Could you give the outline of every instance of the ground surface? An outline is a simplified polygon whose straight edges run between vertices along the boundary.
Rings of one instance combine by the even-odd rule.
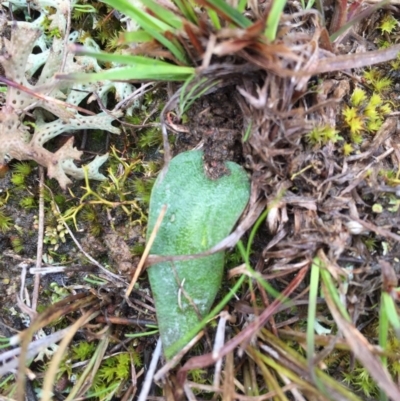
[[[384,399],[379,393],[380,382],[365,368],[366,360],[356,361],[355,344],[348,339],[350,333],[371,352],[377,364],[379,351],[373,346],[380,344],[382,311],[379,306],[383,291],[396,299],[397,278],[400,272],[400,201],[398,107],[398,81],[396,67],[387,63],[374,67],[378,78],[369,79],[365,69],[348,70],[315,76],[299,90],[289,78],[274,73],[231,77],[233,82],[197,100],[180,121],[169,115],[172,154],[198,147],[205,151],[205,170],[213,180],[225,173],[224,160],[234,160],[246,168],[252,181],[252,207],[260,204],[270,212],[261,219],[249,253],[251,267],[276,290],[283,291],[299,278],[290,306],[282,304],[266,319],[264,327],[248,346],[244,357],[231,350],[224,363],[222,392],[232,399],[255,400],[272,390],[280,400],[291,399],[327,400],[328,395],[318,387],[305,360],[307,317],[312,299],[316,305],[315,365],[327,375],[321,380],[337,400]],[[23,271],[36,265],[39,225],[44,227],[43,265],[66,266],[65,272],[45,275],[40,281],[38,307],[39,312],[67,296],[94,294],[100,313],[96,320],[78,333],[67,352],[56,382],[56,397],[65,399],[87,361],[92,358],[105,330],[108,342],[103,351],[105,362],[90,381],[92,393],[104,391],[116,400],[129,399],[140,390],[157,340],[157,334],[130,339],[124,336],[128,333],[147,333],[155,321],[155,312],[146,274],[141,275],[127,305],[123,295],[144,250],[148,205],[151,186],[163,163],[162,139],[159,130],[159,114],[170,93],[164,86],[158,86],[134,117],[128,119],[123,134],[117,139],[101,133],[88,134],[83,147],[88,158],[113,146],[108,167],[119,183],[89,183],[98,196],[92,193],[82,201],[87,190],[77,181],[64,193],[51,179],[44,182],[44,219],[39,218],[39,168],[32,163],[24,181],[16,186],[18,163],[12,162],[0,182],[1,213],[0,220],[0,334],[6,338],[26,328],[29,315],[29,295],[34,292],[34,276]],[[232,316],[225,340],[241,335],[250,340],[246,328],[273,303],[273,297],[258,280],[246,281],[226,309]],[[400,10],[393,6],[377,11],[334,45],[337,55],[377,49],[384,41],[395,45],[400,30],[399,26],[388,34],[379,29],[385,18],[398,18]],[[350,331],[320,289],[314,298],[310,298],[310,267],[316,256],[324,263],[347,310],[352,325]],[[198,364],[189,375],[190,385],[200,394],[198,399],[211,399],[213,392],[214,369]],[[400,344],[393,328],[387,325],[387,366],[393,381],[398,384]],[[65,327],[79,317],[75,310],[43,326],[47,335]],[[51,356],[32,363],[30,369],[35,373],[34,388],[40,388]],[[211,327],[206,338],[180,365],[194,356],[210,353],[216,330]],[[149,396],[171,397],[175,379],[174,371],[161,387],[153,386]],[[267,95],[262,108],[238,95],[238,86],[257,98],[263,90]],[[112,280],[83,255],[77,243],[98,262],[120,277]],[[235,248],[227,254],[227,269],[240,267],[244,259]],[[231,269],[221,291],[221,298],[237,281],[238,272]],[[13,377],[0,391],[12,398],[15,393]],[[373,119],[367,112],[373,95],[380,96]],[[357,103],[353,95],[356,88],[363,89],[366,98]],[[301,389],[281,394],[280,388],[294,383]],[[74,242],[62,223],[63,215],[76,238]],[[352,121],[345,114],[346,108],[353,108],[356,115]],[[378,84],[389,75],[392,81],[383,89]],[[363,127],[357,130],[350,124],[358,117]],[[369,349],[354,333],[361,333],[370,345]],[[339,383],[349,388],[349,393],[338,390]],[[118,391],[111,392],[111,383],[118,383]],[[328,20],[332,13],[333,3],[327,7]],[[250,233],[250,228],[242,239],[247,243]],[[289,2],[288,13],[297,7]],[[71,217],[76,213],[76,225]],[[107,399],[98,394],[95,399]]]

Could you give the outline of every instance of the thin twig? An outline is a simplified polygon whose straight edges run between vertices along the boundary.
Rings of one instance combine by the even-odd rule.
[[[225,333],[226,323],[230,316],[228,312],[222,311],[220,315],[220,320],[219,320],[215,339],[213,351],[214,354],[218,354],[224,344],[225,338]],[[222,365],[223,357],[217,360],[215,367],[215,372],[213,382],[213,386],[218,389],[220,382]]]
[[[30,317],[31,321],[37,316],[37,312],[31,308],[31,304],[29,298],[29,293],[26,291],[25,282],[27,270],[27,266],[26,263],[21,263],[18,267],[22,268],[21,269],[21,281],[20,294],[16,296],[17,300],[17,304],[21,311],[26,314]],[[24,299],[26,299],[26,302],[24,302]]]
[[[42,266],[43,246],[44,232],[44,169],[41,165],[39,168],[39,205],[38,228],[37,253],[36,260],[36,269],[40,269]],[[39,295],[40,279],[40,273],[35,273],[34,287],[32,297],[32,309],[36,311],[38,300]]]
[[[138,401],[145,401],[147,400],[147,396],[150,390],[154,373],[158,363],[161,354],[162,344],[161,339],[159,339],[157,343],[157,345],[153,353],[153,357],[146,375],[145,379],[143,383],[141,392],[139,396]]]
[[[167,210],[167,205],[163,205],[161,209],[153,230],[147,243],[144,252],[136,269],[135,273],[127,290],[126,289],[125,298],[128,299],[133,288],[138,278],[141,273],[146,261],[149,254],[152,246],[155,239],[164,217]]]

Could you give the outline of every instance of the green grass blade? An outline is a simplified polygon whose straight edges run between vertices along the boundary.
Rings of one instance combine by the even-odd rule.
[[[252,127],[252,121],[250,121],[250,122],[246,129],[245,133],[243,137],[243,143],[247,142],[248,138],[249,139]]]
[[[388,341],[389,321],[387,311],[385,307],[385,303],[384,296],[389,294],[383,293],[381,295],[381,301],[379,317],[379,345],[383,350],[387,350]],[[382,365],[387,368],[388,359],[387,356],[381,356]],[[387,401],[388,398],[384,392],[380,390],[380,401]]]
[[[393,328],[398,339],[399,337],[400,339],[400,320],[397,311],[396,306],[393,300],[393,299],[388,293],[384,292],[383,294],[382,292],[382,299],[381,312],[385,312],[385,316],[386,315],[389,322]]]
[[[241,28],[246,28],[252,25],[252,22],[243,15],[238,9],[234,8],[227,3],[223,0],[204,0],[205,6],[210,6],[218,13],[216,14],[222,15],[226,18],[231,21],[237,26]]]
[[[310,0],[309,2],[308,0],[307,7],[305,8],[310,9],[314,6],[315,0]]]
[[[342,302],[341,302],[339,294],[337,289],[328,270],[322,268],[320,273],[322,280],[326,286],[329,292],[337,307],[340,311],[342,315],[347,321],[351,322],[350,316],[349,315]]]
[[[286,4],[286,0],[275,0],[272,4],[272,6],[266,22],[266,28],[264,33],[266,37],[269,41],[271,41],[275,40],[279,22],[281,18],[281,15]]]
[[[102,2],[107,4],[116,9],[120,11],[124,14],[131,18],[144,28],[142,24],[147,26],[160,32],[164,32],[167,30],[171,29],[171,26],[157,18],[152,16],[145,11],[140,8],[135,6],[128,0],[102,0]]]
[[[130,17],[140,25],[142,29],[167,48],[173,55],[176,59],[185,64],[189,64],[183,47],[175,40],[173,42],[163,35],[165,32],[173,30],[173,26],[166,24],[162,20],[152,16],[141,9],[132,5],[126,0],[103,0],[103,2],[117,9]]]
[[[150,57],[130,55],[116,54],[108,53],[104,52],[88,51],[83,47],[78,47],[74,48],[76,54],[92,57],[104,62],[113,62],[126,65],[147,65],[151,66],[156,65],[163,67],[171,66],[171,64],[167,62]]]
[[[214,28],[218,30],[221,29],[221,26],[218,15],[215,10],[211,9],[207,9],[207,12],[211,22],[213,24]]]
[[[239,2],[237,6],[237,10],[242,13],[245,11],[247,4],[247,0],[239,0]]]
[[[125,81],[141,80],[150,81],[183,81],[195,73],[194,68],[188,67],[182,67],[173,65],[162,67],[156,64],[152,65],[146,64],[138,64],[133,66],[116,68],[97,73],[88,74],[82,73],[76,73],[61,75],[57,77],[69,80],[75,80],[79,82],[95,82],[104,80]]]
[[[134,333],[130,334],[131,333],[125,334],[125,337],[130,338],[140,338],[146,336],[151,336],[156,334],[160,331],[158,329],[154,329],[156,330],[153,330],[145,332]]]
[[[103,52],[86,51],[83,47],[76,47],[76,53],[92,57],[104,62],[112,62],[127,65],[126,67],[122,67],[114,68],[97,73],[89,74],[76,73],[58,76],[67,79],[76,79],[82,82],[92,82],[104,79],[115,80],[147,80],[168,81],[173,80],[182,81],[193,75],[195,71],[194,67],[179,66],[160,60],[148,57],[116,54],[111,54]]]
[[[278,203],[284,195],[285,191],[281,191],[276,197],[275,199],[270,202],[267,208],[258,218],[252,229],[251,233],[250,233],[248,242],[247,247],[247,254],[250,255],[252,245],[256,234],[259,228],[265,221],[270,211],[274,206],[278,204]]]
[[[315,257],[312,264],[311,269],[310,287],[309,294],[308,316],[307,321],[307,356],[310,368],[313,366],[313,361],[315,346],[315,330],[316,312],[318,292],[318,288],[320,272],[321,260],[317,257]]]
[[[152,29],[144,24],[145,25],[141,25],[144,30],[146,31],[158,41],[166,47],[175,57],[178,60],[184,64],[189,64],[188,60],[187,59],[186,54],[183,48],[178,42],[179,41],[175,40],[172,41],[168,39],[161,33],[156,31],[157,30]]]
[[[153,38],[149,33],[148,33],[144,31],[140,30],[139,31],[127,32],[122,33],[120,37],[120,41],[123,43],[133,43],[131,42],[139,43],[148,42],[154,39]]]
[[[208,80],[206,78],[202,78],[196,83],[187,91],[189,84],[193,81],[194,77],[189,78],[181,88],[180,96],[179,109],[179,118],[190,108],[192,104],[212,87],[218,84],[218,82],[214,81],[209,84],[203,88],[200,87]]]
[[[308,315],[307,322],[307,357],[309,369],[313,380],[323,395],[329,397],[328,392],[322,381],[319,378],[316,373],[316,367],[314,364],[315,340],[315,327],[316,321],[317,301],[319,285],[320,273],[322,265],[322,261],[317,256],[313,260],[311,268],[310,286],[309,295]]]
[[[142,3],[149,9],[160,19],[163,21],[176,29],[182,29],[183,26],[181,17],[169,10],[164,7],[163,7],[151,0],[141,0]]]
[[[291,300],[283,295],[273,287],[270,283],[263,279],[260,273],[255,271],[251,268],[250,261],[250,255],[246,249],[242,241],[240,239],[236,245],[246,265],[246,268],[249,276],[259,282],[259,283],[265,290],[265,291],[275,299],[279,299],[283,303],[287,303],[291,306],[294,306],[294,304],[291,304]]]
[[[191,2],[186,0],[174,0],[174,2],[181,12],[186,18],[189,21],[196,25],[198,25],[198,19],[195,11]]]

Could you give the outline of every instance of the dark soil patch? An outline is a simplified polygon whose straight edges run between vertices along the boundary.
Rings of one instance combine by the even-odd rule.
[[[229,86],[209,95],[203,96],[193,104],[187,114],[188,121],[187,125],[189,134],[179,134],[178,148],[181,152],[180,142],[184,144],[183,148],[189,149],[200,145],[204,153],[205,169],[208,176],[212,179],[216,179],[227,172],[224,162],[228,160],[239,162],[243,160],[241,139],[243,126],[243,119],[241,111],[234,97],[235,87]]]

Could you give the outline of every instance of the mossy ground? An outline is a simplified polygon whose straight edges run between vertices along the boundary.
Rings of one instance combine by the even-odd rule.
[[[197,100],[179,121],[171,120],[177,129],[169,139],[175,154],[201,143],[212,175],[219,176],[223,160],[234,160],[247,167],[258,196],[266,202],[270,214],[261,221],[253,239],[249,231],[243,238],[245,243],[251,239],[247,262],[256,270],[253,277],[242,282],[234,300],[229,301],[230,322],[225,331],[226,341],[239,335],[273,303],[274,298],[266,285],[283,292],[317,254],[324,259],[355,329],[367,339],[373,350],[385,363],[394,382],[398,383],[400,344],[395,330],[387,325],[386,352],[382,354],[375,345],[381,344],[382,326],[381,292],[397,297],[397,278],[400,270],[398,231],[400,220],[398,130],[398,59],[390,63],[352,72],[325,74],[312,79],[304,93],[293,92],[287,101],[288,80],[275,77],[269,88],[270,114],[238,106],[236,82]],[[159,116],[170,92],[162,85],[143,98],[119,137],[93,132],[74,141],[85,150],[84,160],[109,150],[110,158],[103,171],[109,178],[103,183],[76,182],[64,193],[53,180],[45,180],[43,264],[66,266],[65,272],[48,274],[41,279],[37,312],[49,311],[54,303],[76,294],[95,295],[95,304],[100,313],[94,321],[76,334],[59,365],[54,392],[59,399],[66,399],[92,361],[100,361],[85,393],[96,399],[132,399],[141,388],[158,336],[154,331],[155,313],[146,274],[141,274],[128,304],[122,296],[144,249],[148,205],[152,184],[163,163],[162,137],[159,128]],[[195,394],[202,399],[218,398],[220,394],[234,400],[236,394],[253,398],[271,392],[274,399],[328,400],[327,388],[339,400],[387,399],[364,365],[355,359],[351,343],[346,342],[321,289],[317,292],[315,319],[315,377],[307,357],[310,273],[298,285],[290,305],[281,304],[249,343],[243,355],[230,351],[224,362],[222,391],[213,387],[215,369],[195,367],[187,376]],[[36,264],[40,202],[37,165],[13,162],[0,181],[0,334],[7,338],[29,325],[28,314],[16,305],[21,285],[31,294],[35,277],[28,273],[24,282],[22,273]],[[393,7],[374,13],[338,45],[338,54],[350,53],[359,48],[387,47],[397,41],[399,10]],[[93,2],[103,23],[92,34],[108,51],[117,49],[118,15],[108,7]],[[35,378],[27,386],[39,395],[54,352],[50,348],[46,356],[29,364]],[[226,256],[230,277],[224,283],[218,303],[238,281],[234,269],[247,260],[237,247]],[[214,342],[217,323],[213,320],[205,336],[185,358],[209,353]],[[65,220],[84,250],[121,279],[112,280],[83,256],[63,225]],[[43,325],[45,335],[66,327],[80,317],[75,310]],[[175,378],[174,373],[160,386],[153,385],[151,395],[155,397],[172,393]],[[93,27],[93,14],[73,13],[72,28]],[[15,395],[15,376],[11,374],[0,382],[0,393],[12,399]],[[326,100],[333,101],[305,118],[304,110]],[[252,80],[239,83],[248,87],[262,86],[264,77],[253,75]],[[252,119],[262,128],[245,136],[247,122]],[[382,268],[386,262],[390,265],[389,273]],[[290,107],[280,107],[285,98]],[[327,18],[332,7],[327,5]],[[288,12],[295,10],[290,3]]]

